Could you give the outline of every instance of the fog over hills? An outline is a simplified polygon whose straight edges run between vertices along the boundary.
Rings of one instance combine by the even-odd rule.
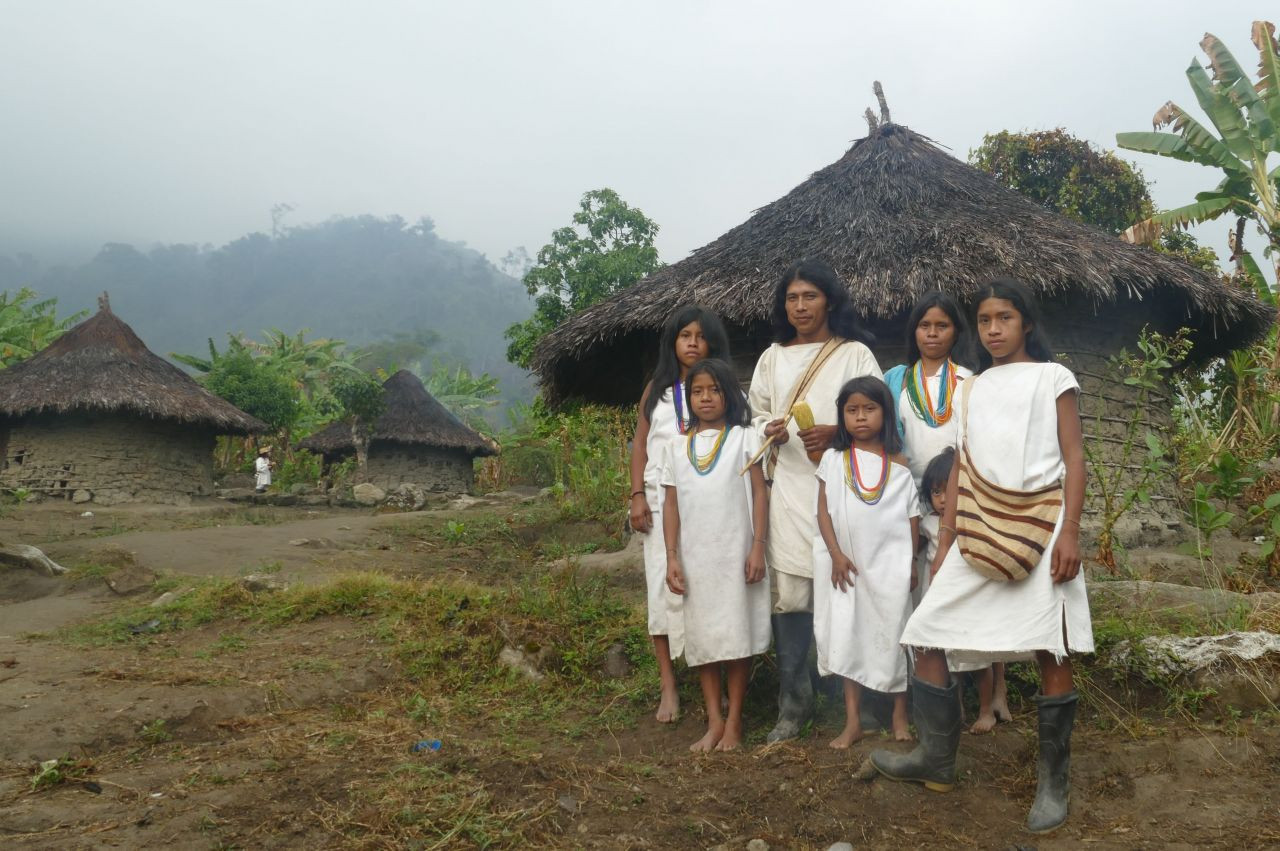
[[[87,263],[50,266],[24,254],[0,255],[0,290],[30,286],[41,298],[58,297],[60,315],[95,307],[97,294],[109,291],[113,310],[133,327],[155,353],[206,353],[209,337],[222,347],[229,331],[260,339],[264,330],[275,327],[291,334],[308,327],[312,337],[342,338],[353,346],[429,330],[440,336],[435,351],[445,359],[500,377],[504,400],[531,398],[531,384],[525,373],[506,362],[503,332],[509,324],[529,317],[533,305],[520,282],[498,270],[479,252],[439,237],[429,219],[410,224],[397,217],[358,216],[284,229],[275,236],[254,232],[222,246],[161,245],[145,248],[116,243],[106,244]]]

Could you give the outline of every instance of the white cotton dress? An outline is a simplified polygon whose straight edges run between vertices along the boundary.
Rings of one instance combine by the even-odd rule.
[[[880,500],[874,505],[864,503],[846,483],[846,455],[833,449],[825,453],[815,476],[825,484],[828,510],[840,549],[852,560],[858,572],[852,588],[844,592],[831,586],[831,557],[820,534],[813,539],[815,573],[814,592],[814,626],[819,671],[823,676],[834,673],[881,692],[901,692],[907,690],[908,658],[899,640],[911,611],[910,585],[913,568],[913,547],[910,518],[921,515],[917,490],[907,467],[890,461],[890,473]],[[877,482],[883,469],[880,455],[855,449],[863,483]]]
[[[931,460],[947,448],[955,446],[959,426],[953,405],[953,414],[947,422],[933,428],[919,416],[911,405],[907,392],[904,388],[896,401],[899,417],[903,424],[903,451],[916,484],[920,485],[926,468]],[[934,376],[926,377],[930,398],[937,401],[941,386],[941,369]],[[972,376],[972,371],[957,364],[956,373],[962,381]],[[962,383],[955,389],[958,397],[962,387]]]
[[[686,436],[667,441],[661,483],[676,490],[680,520],[679,552],[685,580],[685,595],[671,595],[682,601],[681,609],[672,611],[668,617],[681,619],[681,624],[671,623],[671,657],[684,656],[687,665],[694,666],[749,657],[766,652],[771,640],[769,578],[749,585],[746,580],[746,563],[754,539],[751,509],[750,475],[738,475],[757,446],[749,429],[738,426],[730,428],[717,464],[705,475],[700,475],[688,458]],[[718,430],[704,430],[694,436],[697,454],[706,455],[714,445]]]
[[[767,541],[767,561],[770,569],[797,577],[812,578],[814,574],[812,539],[817,534],[815,507],[817,493],[816,466],[808,457],[797,434],[798,428],[793,419],[788,426],[789,440],[780,446],[770,494],[769,533]],[[784,409],[797,383],[822,347],[822,343],[787,345],[773,344],[761,355],[753,374],[749,397],[757,439],[763,440],[764,425],[789,413]],[[834,351],[802,399],[808,402],[818,425],[833,425],[837,422],[835,404],[840,388],[852,378],[869,375],[883,377],[874,356],[866,346],[856,341],[848,341]]]
[[[1042,559],[1025,580],[1004,582],[987,579],[969,566],[954,544],[903,633],[904,646],[946,649],[949,659],[962,663],[1029,660],[1041,649],[1063,658],[1069,651],[1086,653],[1095,650],[1083,571],[1066,583],[1054,583],[1050,572],[1052,551],[1062,526],[1062,515]],[[962,441],[967,437],[970,456],[981,475],[1001,487],[1020,490],[1034,490],[1064,479],[1065,468],[1058,441],[1056,403],[1060,395],[1080,388],[1073,374],[1059,363],[1013,363],[990,368],[972,379],[967,422],[962,395],[956,401]]]
[[[647,460],[644,475],[645,498],[653,517],[653,528],[644,535],[643,547],[647,595],[648,631],[650,635],[669,635],[668,611],[679,608],[679,602],[669,590],[666,583],[666,554],[661,512],[664,496],[660,482],[663,459],[667,444],[680,434],[672,388],[667,386],[651,414],[646,445]]]
[[[940,515],[927,508],[921,519],[920,530],[925,540],[925,546],[917,560],[917,565],[919,580],[917,587],[912,593],[914,602],[917,607],[927,591],[931,582],[931,566],[936,555],[939,541]],[[955,673],[962,673],[979,671],[989,667],[989,662],[960,662],[953,658],[953,653],[947,652],[948,669]]]

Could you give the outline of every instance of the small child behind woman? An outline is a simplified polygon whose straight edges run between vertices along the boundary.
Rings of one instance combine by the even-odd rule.
[[[919,524],[925,543],[923,558],[918,560],[920,576],[920,594],[926,593],[932,577],[931,570],[938,548],[939,524],[946,507],[946,488],[955,459],[955,448],[949,447],[929,461],[922,478],[921,489],[922,501],[929,507]],[[970,673],[977,688],[979,699],[979,716],[969,730],[974,734],[983,734],[991,731],[998,721],[1012,721],[1008,707],[1004,662],[990,664],[962,663],[948,658],[948,667],[953,674]]]
[[[920,512],[916,486],[902,453],[890,389],[877,377],[858,377],[843,385],[837,398],[837,430],[833,448],[826,451],[819,466],[818,526],[822,540],[815,542],[815,580],[824,561],[830,565],[830,582],[815,581],[814,621],[820,674],[837,673],[844,679],[846,726],[830,747],[844,749],[863,737],[860,719],[862,687],[893,694],[892,726],[895,740],[910,741],[906,704],[908,664],[899,640],[911,610],[910,592],[915,580],[914,562]]]
[[[769,585],[765,573],[765,535],[767,527],[767,492],[760,463],[751,464],[748,478],[740,473],[755,449],[748,406],[731,367],[722,360],[701,360],[688,371],[684,389],[692,420],[686,435],[674,438],[666,445],[661,481],[666,493],[662,514],[666,546],[668,588],[681,597],[685,662],[699,670],[708,724],[706,734],[689,748],[694,752],[733,750],[743,744],[742,712],[752,656],[765,652],[771,642]],[[727,671],[728,712],[721,717],[721,662]]]

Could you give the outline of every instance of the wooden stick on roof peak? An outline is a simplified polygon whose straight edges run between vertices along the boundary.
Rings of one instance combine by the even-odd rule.
[[[112,313],[109,302],[109,295],[107,291],[105,291],[97,298],[99,310],[102,312]]]
[[[879,81],[873,81],[873,91],[877,98],[880,109],[880,117],[879,121],[882,125],[891,123],[891,119],[889,110],[882,86]]]

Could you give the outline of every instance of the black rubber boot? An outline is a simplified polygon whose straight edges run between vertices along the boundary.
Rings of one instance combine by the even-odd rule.
[[[1039,763],[1037,794],[1027,820],[1027,827],[1030,832],[1039,834],[1050,832],[1064,823],[1067,817],[1070,794],[1069,768],[1070,762],[1070,741],[1078,700],[1078,693],[1074,691],[1065,694],[1051,697],[1039,696],[1035,698],[1038,705]]]
[[[913,719],[916,725],[919,742],[916,748],[908,754],[879,750],[873,752],[870,758],[873,765],[882,775],[894,780],[920,782],[930,791],[947,792],[953,788],[956,775],[956,758],[962,726],[958,696],[958,684],[954,682],[946,688],[940,688],[912,677]]]
[[[776,725],[767,737],[768,744],[796,738],[812,713],[814,698],[813,688],[808,669],[809,649],[813,634],[813,615],[808,611],[772,615],[772,622],[779,679],[779,715]]]

